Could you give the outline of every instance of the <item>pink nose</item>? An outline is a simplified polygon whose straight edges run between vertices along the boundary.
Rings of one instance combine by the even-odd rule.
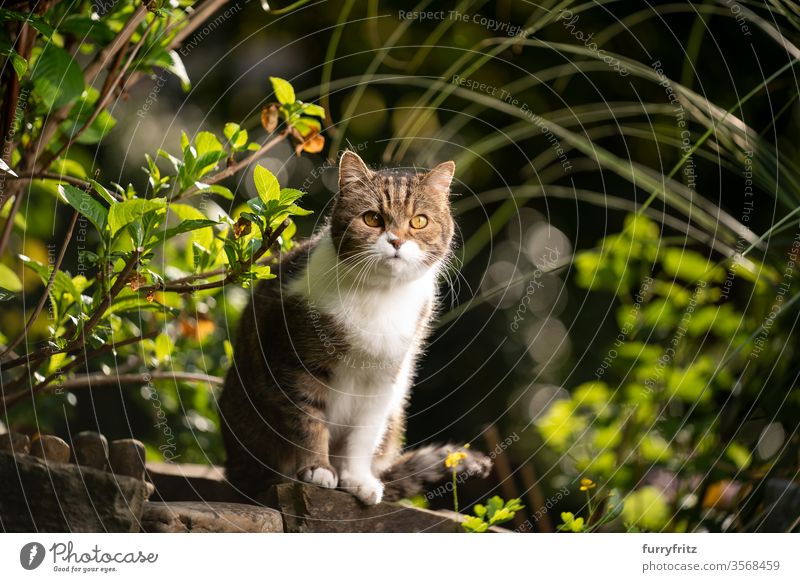
[[[399,250],[402,245],[403,245],[405,241],[403,239],[399,238],[394,238],[396,239],[389,240],[390,244],[396,249]]]

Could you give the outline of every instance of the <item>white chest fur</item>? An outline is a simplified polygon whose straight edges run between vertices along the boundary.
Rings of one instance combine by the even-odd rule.
[[[426,306],[432,301],[435,291],[435,271],[431,269],[420,277],[410,281],[397,282],[390,279],[371,282],[369,274],[365,278],[358,268],[348,271],[349,267],[339,265],[332,241],[324,237],[313,251],[306,269],[299,277],[290,283],[287,290],[290,294],[302,296],[309,302],[312,308],[333,318],[343,329],[349,347],[348,354],[339,359],[350,359],[352,365],[368,365],[373,368],[399,367],[414,343],[420,326],[420,318]]]
[[[399,282],[390,278],[366,279],[355,269],[348,273],[348,266],[340,264],[331,240],[325,237],[316,247],[304,272],[287,286],[287,292],[307,299],[312,309],[332,317],[343,330],[347,346],[346,353],[336,353],[337,361],[330,380],[326,414],[332,446],[343,446],[342,469],[360,474],[368,474],[372,457],[385,431],[389,417],[405,400],[412,380],[413,354],[419,341],[421,318],[426,307],[435,297],[435,270],[431,269],[418,278]]]

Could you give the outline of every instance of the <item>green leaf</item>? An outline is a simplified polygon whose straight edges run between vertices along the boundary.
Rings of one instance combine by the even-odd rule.
[[[3,263],[0,263],[0,287],[14,293],[18,293],[22,291],[22,285],[20,279],[12,269]]]
[[[224,134],[235,150],[240,150],[246,147],[248,140],[248,134],[247,130],[241,129],[239,125],[235,123],[226,123],[224,127]]]
[[[212,133],[207,131],[202,131],[197,134],[194,143],[198,158],[209,152],[218,152],[223,150],[223,146],[216,136]]]
[[[184,222],[175,228],[188,228],[183,223],[188,223],[193,226],[205,221],[205,227],[198,226],[182,232],[195,231],[203,228],[202,232],[194,232],[191,238],[192,241],[196,241],[206,249],[210,249],[213,244],[215,234],[212,226],[219,223],[208,219],[205,214],[196,208],[186,204],[172,204],[169,211],[173,213]]]
[[[316,104],[312,104],[304,103],[301,110],[305,115],[309,115],[314,117],[318,117],[324,119],[326,115],[324,108]]]
[[[283,79],[278,77],[269,77],[270,81],[277,99],[282,104],[293,104],[296,100],[294,89],[290,83]]]
[[[716,266],[701,255],[699,253],[681,248],[669,248],[664,251],[662,261],[662,265],[667,273],[673,277],[677,277],[689,282],[694,282],[702,280],[709,281],[722,281],[725,277],[725,273],[722,267]]]
[[[75,282],[66,272],[59,270],[56,274],[50,294],[54,301],[59,301],[65,293],[68,293],[73,301],[78,300],[81,294],[81,290],[76,286]],[[51,275],[52,269],[24,255],[18,255],[24,265],[34,271],[40,278],[43,284],[46,285]]]
[[[291,205],[293,203],[304,195],[304,192],[296,189],[290,188],[284,188],[280,190],[280,195],[279,199],[281,204]]]
[[[0,40],[0,56],[5,56],[10,60],[18,79],[22,79],[26,72],[28,67],[28,62],[8,44]]]
[[[735,463],[735,464],[740,471],[747,469],[752,460],[752,455],[745,447],[737,443],[732,442],[725,451],[726,456]]]
[[[60,108],[70,104],[78,98],[84,92],[84,83],[82,70],[70,55],[63,49],[52,44],[47,44],[38,57],[33,68],[31,77],[36,92],[48,110]]]
[[[83,39],[91,40],[103,45],[107,44],[114,39],[115,34],[103,20],[95,20],[90,17],[79,14],[71,14],[62,19],[58,24],[58,30],[60,34],[68,33],[78,38]]]
[[[266,203],[272,200],[279,200],[281,191],[277,178],[267,169],[259,165],[257,165],[254,171],[254,179],[256,188],[260,199]]]
[[[286,212],[291,215],[300,216],[304,216],[309,215],[313,213],[313,211],[304,209],[298,206],[293,204],[288,208]]]
[[[95,144],[101,141],[117,125],[117,120],[104,108],[86,129],[77,137],[75,141],[80,144],[89,145]],[[77,118],[62,123],[59,127],[60,131],[67,136],[71,136],[77,133],[89,118],[94,109],[94,105],[88,103],[82,106],[76,105],[75,108],[80,108]]]
[[[74,160],[66,158],[59,158],[51,162],[50,171],[56,173],[75,177],[85,179],[87,176],[86,172],[82,164]]]
[[[637,527],[653,531],[659,531],[670,521],[671,511],[667,501],[660,490],[654,486],[646,486],[629,494],[625,500],[622,512],[624,521]]]
[[[307,117],[303,117],[301,118],[295,119],[290,123],[305,137],[306,137],[313,133],[321,131],[321,125],[319,121],[313,118]]]
[[[0,11],[0,20],[7,21],[12,21],[25,22],[32,26],[36,30],[44,36],[49,38],[54,32],[53,28],[40,16],[33,13],[26,14],[10,10],[4,9]]]
[[[89,181],[95,191],[102,198],[111,205],[115,204],[117,201],[110,193],[107,189],[91,178]]]
[[[185,220],[176,226],[168,229],[162,233],[157,233],[156,236],[158,242],[163,242],[177,235],[216,225],[219,223],[209,219],[192,219],[190,220]]]
[[[71,185],[65,184],[58,185],[58,191],[62,199],[89,220],[101,234],[105,229],[109,213],[107,209],[98,202],[89,194]]]
[[[169,336],[165,333],[160,333],[155,340],[155,347],[156,357],[160,364],[169,361],[174,347],[173,343]]]
[[[191,90],[191,82],[182,59],[176,51],[173,50],[169,51],[170,65],[165,68],[176,76],[181,81],[181,85],[184,92],[187,92]]]
[[[229,188],[217,184],[213,184],[208,187],[208,191],[219,195],[228,200],[233,200],[234,195]]]
[[[111,229],[112,236],[120,230],[134,221],[140,218],[145,214],[152,211],[166,208],[166,201],[163,197],[153,199],[136,199],[120,202],[112,206],[108,214],[108,223]]]
[[[276,275],[272,274],[269,266],[265,265],[253,265],[250,270],[251,274],[255,276],[255,278],[264,280],[276,278]]]
[[[484,521],[479,517],[473,516],[467,516],[462,522],[462,526],[467,532],[474,533],[482,533],[488,530],[489,524]]]

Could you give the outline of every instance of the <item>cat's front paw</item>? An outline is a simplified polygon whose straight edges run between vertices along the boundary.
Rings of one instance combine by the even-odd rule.
[[[339,483],[339,488],[353,495],[366,505],[375,505],[381,502],[384,489],[380,480],[370,474],[358,475],[343,471]]]
[[[338,478],[335,470],[331,465],[317,464],[304,467],[298,471],[298,477],[300,480],[320,487],[334,489],[338,483]]]

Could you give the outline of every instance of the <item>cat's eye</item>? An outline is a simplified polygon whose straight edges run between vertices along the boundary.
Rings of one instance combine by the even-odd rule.
[[[374,212],[368,212],[363,215],[363,220],[368,226],[373,227],[378,227],[383,226],[384,222],[383,218],[380,213]]]
[[[416,215],[411,219],[410,224],[412,228],[417,229],[421,229],[427,226],[428,222],[428,218],[424,215]]]

